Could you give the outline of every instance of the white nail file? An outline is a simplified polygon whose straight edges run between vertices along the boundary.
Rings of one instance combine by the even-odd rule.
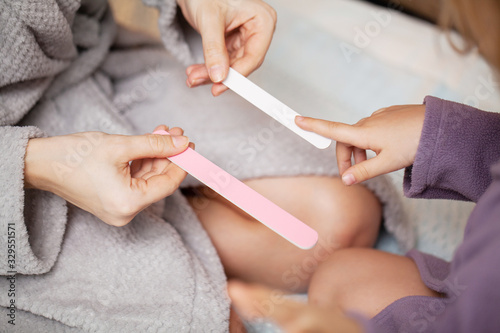
[[[312,132],[306,131],[298,127],[295,123],[295,117],[300,115],[299,114],[252,82],[235,70],[229,67],[229,72],[227,77],[222,83],[261,110],[286,127],[312,144],[319,149],[324,149],[331,145],[331,140]]]

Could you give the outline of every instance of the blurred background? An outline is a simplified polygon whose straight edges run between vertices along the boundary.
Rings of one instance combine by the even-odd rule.
[[[149,8],[143,4],[141,0],[109,0],[112,6],[117,20],[123,25],[125,25],[134,30],[143,32],[159,38],[159,33],[156,22],[158,14],[154,9]],[[368,2],[389,8],[397,8],[400,12],[432,22],[436,22],[439,11],[439,1],[433,0],[423,0],[419,1],[405,0],[365,0]]]

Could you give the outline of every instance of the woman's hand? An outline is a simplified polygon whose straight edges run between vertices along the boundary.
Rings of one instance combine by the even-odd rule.
[[[405,105],[401,106],[394,106],[378,110],[369,117],[361,120],[357,124],[352,125],[304,117],[296,117],[296,124],[304,130],[311,131],[337,141],[336,149],[337,161],[342,180],[347,185],[355,184],[379,175],[395,171],[413,164],[419,143],[425,115],[425,105]],[[366,150],[372,150],[378,155],[367,161]],[[355,165],[351,165],[353,156]]]
[[[258,318],[269,318],[283,328],[285,332],[305,332],[332,333],[336,332],[349,333],[355,333],[362,332],[360,325],[352,319],[344,315],[339,308],[323,308],[290,300],[282,297],[285,296],[280,292],[256,285],[249,285],[235,281],[230,281],[228,285],[228,292],[234,306],[239,314],[244,318],[251,320]]]
[[[123,226],[132,220],[140,211],[174,192],[186,175],[184,171],[165,158],[180,153],[188,147],[189,141],[187,137],[182,136],[183,132],[179,127],[170,130],[171,136],[154,135],[152,134],[137,136],[109,135],[101,132],[87,132],[61,136],[31,139],[28,144],[25,160],[25,186],[53,192],[75,205],[93,214],[110,225]],[[155,129],[167,130],[167,126],[160,126]]]
[[[221,83],[226,77],[230,66],[242,74],[247,76],[261,65],[271,42],[276,22],[276,12],[267,4],[260,0],[177,0],[185,18],[202,36],[205,64],[198,64],[190,66],[186,69],[187,77],[187,86],[192,87],[213,82],[212,92],[215,97],[228,89]]]

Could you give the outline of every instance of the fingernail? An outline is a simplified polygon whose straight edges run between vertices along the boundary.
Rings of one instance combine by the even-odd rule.
[[[172,136],[172,140],[175,147],[183,147],[187,145],[189,141],[189,140],[187,137],[183,136]]]
[[[198,84],[200,80],[198,79],[194,79],[190,82],[189,87],[191,88],[197,85],[198,85]]]
[[[304,119],[304,117],[302,116],[296,116],[296,121],[298,122],[302,122]]]
[[[213,82],[220,82],[224,79],[223,74],[224,76],[224,70],[222,66],[220,65],[215,65],[210,68],[209,73],[210,77]]]
[[[347,174],[342,177],[342,179],[343,183],[348,186],[354,184],[356,182],[355,177],[351,174]]]

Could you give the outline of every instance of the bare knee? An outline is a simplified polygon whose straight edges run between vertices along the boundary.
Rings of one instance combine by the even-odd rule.
[[[343,307],[342,299],[349,293],[348,288],[351,288],[353,284],[352,278],[355,273],[353,265],[354,257],[357,253],[346,249],[339,249],[330,255],[317,269],[311,280],[308,291],[309,303],[321,306],[338,306]]]
[[[344,186],[339,178],[332,178],[330,186],[330,191],[324,193],[324,198],[311,203],[312,209],[315,213],[314,220],[311,222],[322,238],[328,242],[330,246],[335,246],[336,248],[357,247],[371,247],[374,245],[378,235],[382,218],[382,208],[380,203],[375,194],[363,186],[359,185],[351,187]]]
[[[374,316],[391,303],[401,298],[414,295],[439,297],[439,294],[428,288],[421,279],[419,271],[415,263],[409,258],[371,249],[352,248],[340,250],[334,253],[324,262],[320,265],[312,278],[309,290],[309,299],[313,304],[322,305],[334,305],[346,310],[354,310],[362,313],[370,317]]]
[[[315,248],[307,251],[296,248],[262,225],[252,220],[238,209],[226,203],[210,191],[200,197],[191,198],[191,202],[218,251],[228,275],[244,279],[250,282],[258,282],[295,292],[305,291],[316,268],[334,252],[341,248],[356,246],[371,247],[377,238],[381,217],[381,205],[373,193],[361,185],[349,187],[344,186],[339,178],[325,177],[294,177],[287,178],[264,179],[247,181],[247,184],[316,230],[320,239]],[[304,193],[298,197],[297,192]]]

